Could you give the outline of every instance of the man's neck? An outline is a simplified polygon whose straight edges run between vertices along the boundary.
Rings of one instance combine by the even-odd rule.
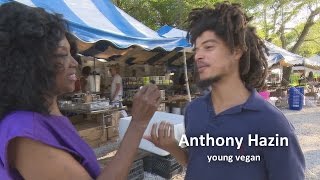
[[[218,114],[232,107],[245,103],[250,95],[250,91],[248,90],[240,79],[236,78],[230,78],[228,79],[224,79],[221,81],[212,85],[212,91],[211,98],[214,108],[216,114]]]

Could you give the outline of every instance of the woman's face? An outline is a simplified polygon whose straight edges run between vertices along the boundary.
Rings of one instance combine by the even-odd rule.
[[[65,36],[59,43],[58,48],[55,53],[57,62],[58,62],[58,69],[56,77],[56,87],[55,94],[59,95],[64,93],[73,92],[75,87],[75,83],[77,79],[76,74],[76,72],[78,64],[76,60],[71,56],[70,51],[70,45]]]

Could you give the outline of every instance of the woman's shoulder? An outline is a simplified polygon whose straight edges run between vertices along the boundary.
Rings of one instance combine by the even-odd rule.
[[[19,127],[19,123],[20,124],[24,126],[30,125],[33,121],[34,117],[34,112],[28,111],[13,111],[8,114],[2,119],[0,121],[0,128],[4,126],[12,126]]]
[[[21,132],[29,133],[33,134],[34,130],[42,126],[49,126],[47,125],[55,122],[52,122],[52,119],[66,119],[66,117],[62,116],[43,115],[39,113],[31,111],[13,111],[5,116],[1,121],[0,119],[0,131],[5,130],[6,128],[6,132],[11,133],[23,133]]]

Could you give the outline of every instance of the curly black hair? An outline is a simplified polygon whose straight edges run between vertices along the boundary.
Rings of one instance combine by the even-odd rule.
[[[63,38],[68,30],[66,22],[61,15],[47,13],[44,9],[31,7],[15,2],[10,2],[0,6],[0,93],[0,120],[12,111],[22,110],[38,112],[44,114],[49,114],[49,107],[51,103],[49,99],[54,96],[52,91],[56,86],[55,78],[58,71],[59,66],[55,60],[55,53],[59,43]]]
[[[256,35],[255,28],[248,25],[249,21],[253,18],[247,16],[241,9],[241,5],[234,3],[224,2],[215,4],[214,8],[210,8],[208,7],[193,9],[190,13],[187,20],[189,24],[188,33],[188,37],[191,43],[194,44],[197,38],[204,32],[208,30],[213,32],[225,42],[232,52],[237,48],[239,48],[244,52],[240,60],[239,68],[240,76],[245,85],[250,88],[257,88],[259,89],[264,86],[268,68],[267,61],[264,52],[269,52],[263,41]]]

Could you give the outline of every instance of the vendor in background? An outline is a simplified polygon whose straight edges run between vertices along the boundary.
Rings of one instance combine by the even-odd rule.
[[[91,72],[91,67],[87,66],[85,66],[84,68],[83,66],[82,73],[82,77],[80,78],[81,90],[84,93],[88,92],[89,90],[90,92],[90,88],[88,78]]]
[[[112,76],[111,93],[111,99],[113,102],[118,101],[120,101],[122,99],[123,91],[122,78],[119,74],[119,67],[115,65],[110,67],[110,72]]]
[[[314,78],[313,72],[311,70],[308,75],[307,80],[309,82],[314,82],[315,79]]]
[[[315,87],[317,83],[316,82],[312,71],[310,71],[307,78],[307,82],[308,88],[311,93],[315,93],[315,89],[316,91]]]
[[[185,73],[181,73],[179,78],[179,82],[178,82],[180,87],[178,91],[178,94],[187,94],[186,88],[186,84]]]
[[[303,72],[300,76],[299,81],[298,79],[299,86],[304,85],[306,82],[306,78],[304,73]]]

